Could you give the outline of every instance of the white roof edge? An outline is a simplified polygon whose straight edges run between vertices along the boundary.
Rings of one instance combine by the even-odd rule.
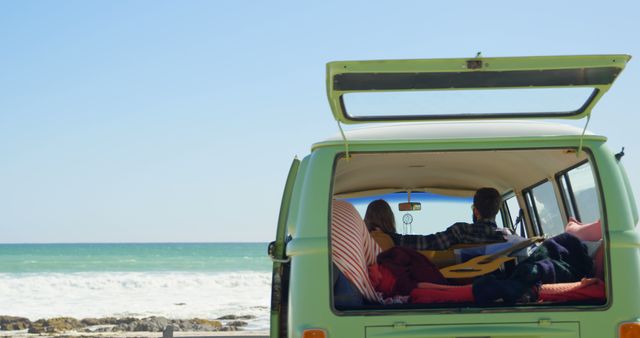
[[[529,137],[550,136],[581,136],[584,130],[574,126],[544,122],[514,121],[473,121],[471,122],[439,122],[409,123],[390,125],[379,125],[345,131],[345,137],[349,141],[396,140],[421,140],[469,138]],[[342,136],[339,134],[317,143],[337,141],[342,141]],[[596,135],[587,130],[584,135]]]

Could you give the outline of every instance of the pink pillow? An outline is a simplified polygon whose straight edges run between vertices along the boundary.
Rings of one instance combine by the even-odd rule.
[[[600,220],[587,224],[583,224],[573,218],[569,218],[569,222],[565,227],[565,232],[572,234],[584,241],[597,241],[602,239],[602,232]]]
[[[603,247],[601,244],[600,246],[595,253],[593,260],[594,264],[594,276],[599,279],[604,280],[604,256]]]
[[[574,235],[583,241],[598,241],[602,239],[602,232],[600,220],[587,224],[583,224],[572,218],[570,218],[568,223],[565,227],[565,232],[570,233]],[[593,256],[594,264],[594,274],[596,278],[604,279],[603,248],[601,244]]]

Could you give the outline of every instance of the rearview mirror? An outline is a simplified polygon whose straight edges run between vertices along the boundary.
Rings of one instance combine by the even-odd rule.
[[[405,202],[403,203],[399,203],[399,211],[420,211],[421,209],[421,203],[419,202]]]

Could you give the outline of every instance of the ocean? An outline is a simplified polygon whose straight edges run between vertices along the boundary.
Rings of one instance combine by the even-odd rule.
[[[26,317],[32,320],[64,316],[77,318],[162,316],[174,319],[186,319],[197,318],[214,319],[224,315],[251,315],[256,317],[250,321],[245,330],[268,330],[271,275],[271,263],[266,254],[267,243],[120,243],[116,244],[0,244],[0,315],[6,315]]]

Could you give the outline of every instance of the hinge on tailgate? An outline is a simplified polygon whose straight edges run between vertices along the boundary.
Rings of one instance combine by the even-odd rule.
[[[343,130],[339,120],[336,120],[342,137],[345,145],[345,158],[348,162],[350,160],[349,147],[349,145]]]
[[[588,125],[590,121],[591,114],[590,111],[587,115],[587,119],[580,138],[578,149],[576,153],[576,155],[578,158],[581,154],[583,146],[583,142],[584,136],[587,130]]]

